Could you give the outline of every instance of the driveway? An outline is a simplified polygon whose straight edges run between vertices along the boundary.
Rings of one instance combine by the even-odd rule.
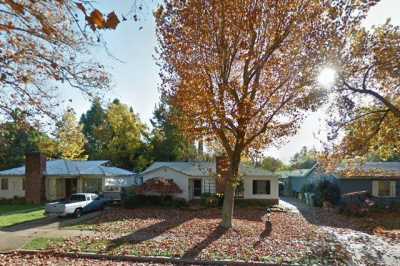
[[[91,231],[86,231],[65,229],[61,229],[68,225],[72,225],[98,216],[102,212],[94,212],[83,216],[78,219],[50,217],[37,221],[29,222],[5,228],[0,229],[0,252],[15,250],[22,248],[27,243],[31,241],[32,239],[40,237],[67,237],[87,235],[91,234]]]
[[[280,205],[286,207],[289,211],[298,213],[311,223],[319,225],[322,230],[323,230],[335,239],[351,256],[351,260],[349,263],[352,265],[391,265],[396,266],[400,265],[400,241],[393,240],[380,236],[368,234],[360,231],[355,228],[352,228],[350,221],[344,225],[338,222],[339,217],[345,219],[343,216],[339,216],[336,211],[324,212],[319,208],[310,207],[306,205],[298,199],[291,197],[282,197],[280,201]]]

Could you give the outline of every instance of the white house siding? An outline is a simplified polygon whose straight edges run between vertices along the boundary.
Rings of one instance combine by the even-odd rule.
[[[1,199],[11,199],[16,197],[21,198],[21,197],[25,197],[25,190],[23,190],[23,177],[17,176],[11,176],[7,177],[0,177],[0,183],[1,185],[1,179],[8,179],[8,189],[6,190],[2,190],[0,185],[0,200]]]
[[[278,177],[264,177],[260,176],[254,177],[245,176],[243,179],[244,189],[244,199],[279,199],[279,188]],[[269,180],[270,182],[270,194],[253,194],[253,180]]]
[[[188,176],[169,168],[161,168],[144,174],[143,178],[143,182],[147,181],[148,179],[160,177],[167,179],[171,179],[179,186],[183,193],[175,194],[175,197],[180,198],[182,198],[188,201],[190,200],[189,195],[189,189]]]

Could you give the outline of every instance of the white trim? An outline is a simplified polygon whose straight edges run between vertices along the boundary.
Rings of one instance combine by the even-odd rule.
[[[372,185],[372,195],[376,197],[385,198],[397,197],[396,196],[396,181],[390,180],[373,180]],[[390,195],[388,196],[383,196],[379,195],[379,182],[390,182]]]

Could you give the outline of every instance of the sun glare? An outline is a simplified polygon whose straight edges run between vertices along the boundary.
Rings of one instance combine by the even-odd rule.
[[[336,76],[337,75],[336,70],[330,67],[323,67],[318,76],[318,80],[319,84],[326,88],[328,88],[335,84]]]

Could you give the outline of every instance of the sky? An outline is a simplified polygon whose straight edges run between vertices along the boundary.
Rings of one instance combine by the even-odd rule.
[[[124,103],[132,107],[142,120],[150,126],[149,120],[159,99],[159,83],[158,68],[154,59],[157,42],[155,32],[155,25],[151,10],[155,3],[144,7],[140,21],[136,22],[129,20],[120,24],[116,30],[103,33],[103,38],[107,43],[108,54],[102,45],[92,49],[94,59],[105,65],[112,76],[112,89],[106,94],[106,99],[118,98]],[[326,108],[322,108],[316,112],[309,114],[298,131],[298,133],[281,146],[267,149],[263,154],[276,157],[286,162],[304,146],[311,148],[320,148],[320,140],[324,140],[326,129],[324,122],[328,114]],[[365,27],[384,23],[389,16],[393,24],[400,25],[400,0],[382,0],[376,6],[371,9],[366,19],[363,23]],[[73,101],[68,103],[68,107],[73,107],[79,116],[90,107],[90,101],[82,96],[78,91],[64,90],[60,96],[65,99],[69,99]],[[132,1],[119,1],[117,5],[115,1],[99,1],[101,11],[110,11],[115,10],[117,14],[126,14],[131,7]]]

